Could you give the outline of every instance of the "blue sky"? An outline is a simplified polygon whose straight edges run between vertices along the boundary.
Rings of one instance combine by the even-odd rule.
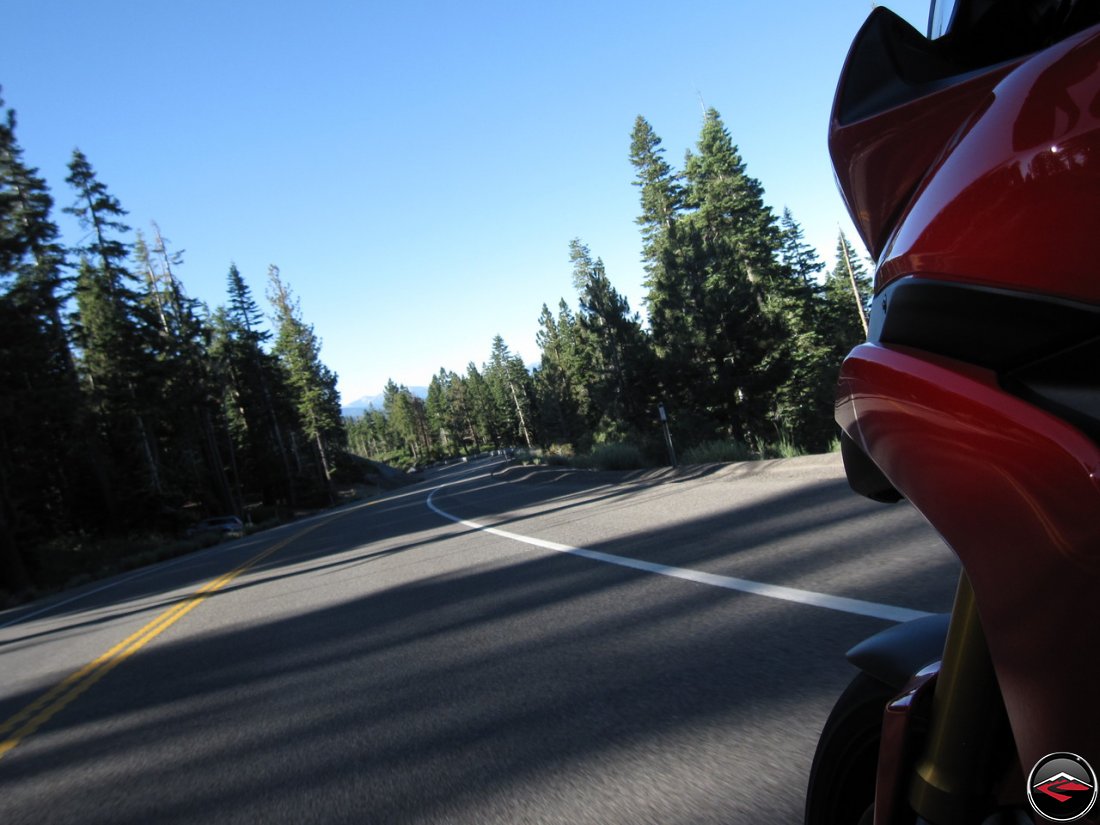
[[[322,360],[337,372],[344,403],[380,391],[387,379],[424,386],[441,367],[460,372],[487,359],[494,334],[533,364],[539,311],[564,297],[574,306],[568,242],[578,236],[604,261],[613,283],[640,311],[644,294],[629,139],[636,115],[648,118],[677,168],[699,134],[703,105],[716,108],[777,215],[787,205],[830,266],[840,225],[855,239],[834,184],[824,138],[833,91],[848,45],[872,6],[864,0],[767,2],[453,2],[192,2],[16,0],[5,5],[0,77],[6,104],[19,113],[18,140],[52,188],[66,242],[79,242],[79,232],[59,210],[71,203],[64,165],[79,146],[139,230],[155,220],[173,248],[186,250],[179,274],[188,293],[214,306],[224,302],[227,267],[235,262],[263,306],[268,264],[277,264],[323,343]],[[923,29],[927,2],[900,0],[885,4]]]

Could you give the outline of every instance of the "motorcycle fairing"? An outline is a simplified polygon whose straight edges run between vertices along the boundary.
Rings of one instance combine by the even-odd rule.
[[[1100,448],[1087,423],[1100,395],[1100,364],[1089,358],[1097,352],[1100,266],[1093,242],[1100,210],[1100,28],[1095,26],[1034,54],[957,76],[956,82],[933,82],[867,115],[845,113],[839,92],[829,141],[839,182],[861,234],[878,261],[874,341],[856,348],[841,369],[836,418],[851,441],[936,528],[961,559],[971,582],[1022,764],[1030,765],[1049,752],[1068,750],[1100,763],[1100,719],[1089,712],[1100,676],[1100,622],[1086,619],[1100,589]],[[953,296],[963,302],[940,323],[935,305]],[[904,297],[917,312],[892,316],[891,298]]]
[[[1018,63],[992,85],[976,112],[951,138],[903,208],[879,256],[876,292],[902,277],[928,277],[1100,305],[1100,271],[1094,241],[1100,206],[1100,26],[1095,26]],[[931,119],[939,118],[935,95],[910,104]],[[923,144],[926,135],[914,131],[911,120],[907,139]],[[988,85],[1004,68],[978,79]]]
[[[984,71],[966,72],[956,63],[940,58],[935,47],[901,18],[884,7],[875,8],[856,37],[843,70],[834,103],[829,133],[829,147],[840,191],[859,234],[873,258],[878,259],[903,208],[909,203],[917,187],[960,129],[988,97],[991,89],[1010,70],[1008,65]]]
[[[907,277],[892,282],[874,298],[868,341],[911,347],[994,370],[1001,385],[1008,391],[1060,416],[1100,443],[1100,315],[1100,307],[1059,298],[921,277]]]
[[[1100,449],[1076,428],[1001,389],[992,371],[915,350],[867,343],[852,351],[842,371],[838,420],[854,441],[870,454],[889,480],[927,517],[961,559],[972,581],[994,664],[1023,763],[1060,749],[1074,751],[1094,761],[1100,756],[1100,718],[1079,711],[1091,705],[1100,674],[1100,622],[1066,624],[1061,604],[1092,604],[1100,584]]]

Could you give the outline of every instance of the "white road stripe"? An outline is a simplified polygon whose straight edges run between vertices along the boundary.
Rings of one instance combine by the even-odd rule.
[[[503,538],[545,549],[651,573],[760,596],[895,622],[903,622],[932,615],[926,612],[889,605],[831,595],[704,572],[687,568],[675,567],[558,543],[514,533],[460,518],[439,508],[433,501],[435,494],[445,487],[438,487],[429,494],[426,504],[433,512],[450,521]]]

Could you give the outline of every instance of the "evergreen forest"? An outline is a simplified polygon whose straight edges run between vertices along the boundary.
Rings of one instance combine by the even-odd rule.
[[[773,214],[716,111],[707,111],[696,147],[677,170],[665,159],[661,141],[642,116],[634,124],[628,154],[636,173],[647,324],[613,285],[603,263],[579,238],[568,243],[576,303],[561,299],[538,315],[540,363],[529,367],[497,335],[486,363],[433,375],[425,399],[390,381],[382,407],[357,418],[342,419],[336,376],[321,360],[319,339],[278,267],[267,270],[266,313],[234,264],[227,264],[225,302],[213,309],[189,296],[179,276],[182,258],[157,228],[135,232],[126,222],[127,212],[78,149],[71,157],[63,202],[86,233],[80,245],[64,245],[55,218],[55,198],[44,179],[24,162],[15,113],[7,110],[0,126],[0,595],[30,593],[112,570],[138,546],[164,544],[204,516],[236,514],[250,524],[293,517],[296,511],[335,504],[339,486],[362,480],[374,460],[404,467],[505,447],[576,456],[625,447],[639,464],[668,461],[658,405],[666,411],[676,446],[684,452],[714,444],[738,445],[749,456],[777,443],[798,451],[826,451],[834,438],[831,397],[840,360],[865,335],[862,317],[871,290],[864,266],[843,234],[838,239],[838,264],[828,273],[791,213]]]
[[[647,324],[613,285],[603,263],[580,238],[568,243],[576,304],[561,298],[555,307],[544,304],[538,319],[540,363],[529,369],[498,335],[492,341],[489,359],[479,367],[471,362],[463,373],[442,369],[431,379],[425,399],[393,381],[385,388],[383,407],[345,423],[350,452],[395,463],[421,463],[456,454],[519,446],[571,457],[603,452],[606,465],[639,466],[669,461],[658,409],[664,407],[676,447],[686,456],[753,456],[826,451],[834,442],[833,397],[837,372],[844,355],[865,337],[865,313],[870,301],[870,278],[850,242],[839,234],[836,266],[829,273],[788,209],[778,218],[764,202],[763,186],[751,177],[717,111],[707,111],[697,145],[678,171],[666,161],[660,139],[642,116],[634,123],[629,152],[640,202],[639,224],[645,273]]]

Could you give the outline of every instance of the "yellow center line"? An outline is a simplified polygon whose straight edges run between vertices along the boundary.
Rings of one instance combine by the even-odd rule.
[[[261,561],[310,532],[328,523],[332,519],[326,519],[304,529],[266,549],[231,571],[207,583],[191,595],[162,613],[143,627],[67,677],[33,702],[0,725],[0,760],[12,750],[112,670],[170,627],[193,609]]]

